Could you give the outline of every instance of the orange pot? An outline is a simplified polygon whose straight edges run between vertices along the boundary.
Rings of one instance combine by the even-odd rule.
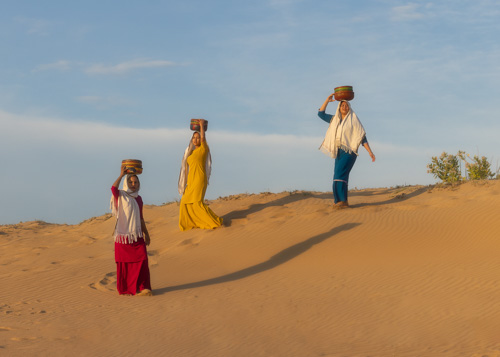
[[[339,101],[344,100],[349,101],[353,99],[354,97],[354,93],[352,89],[352,86],[343,86],[335,88],[334,95],[335,100]]]
[[[142,161],[140,160],[136,160],[128,159],[126,160],[122,160],[122,166],[126,167],[127,169],[127,173],[130,174],[137,174],[137,175],[141,174],[143,170],[142,165]]]
[[[198,119],[191,119],[190,125],[190,129],[194,131],[200,131],[200,126],[198,122]],[[209,121],[205,120],[203,126],[205,131],[207,131],[208,122]]]

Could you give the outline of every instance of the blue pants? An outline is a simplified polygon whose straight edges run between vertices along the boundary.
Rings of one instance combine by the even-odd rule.
[[[348,153],[341,149],[339,149],[335,162],[333,185],[334,203],[343,202],[347,202],[348,190],[348,185],[349,175],[352,168],[357,158],[357,155],[353,153]]]

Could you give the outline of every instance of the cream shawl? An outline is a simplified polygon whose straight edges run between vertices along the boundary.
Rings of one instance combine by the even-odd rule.
[[[335,159],[339,148],[340,148],[349,153],[353,153],[358,155],[358,149],[364,136],[366,135],[364,128],[348,102],[349,108],[349,112],[342,121],[341,118],[340,109],[341,101],[337,108],[336,113],[332,118],[326,133],[325,138],[319,149],[324,153]]]
[[[178,183],[178,191],[180,196],[183,196],[187,183],[188,173],[189,167],[188,169],[187,159],[195,149],[195,147],[190,140],[190,143],[186,149],[183,156],[182,160]],[[207,186],[209,183],[209,179],[211,174],[211,170],[212,162],[210,151],[207,143],[208,152],[207,159],[205,165],[206,172],[207,178]]]
[[[119,196],[116,203],[114,196],[111,197],[110,206],[112,213],[117,218],[114,234],[114,238],[115,242],[126,244],[130,244],[137,241],[137,239],[143,236],[141,225],[140,211],[139,206],[136,200],[139,189],[133,193],[128,187],[128,180],[131,175],[127,175],[123,185],[123,190],[119,190]]]

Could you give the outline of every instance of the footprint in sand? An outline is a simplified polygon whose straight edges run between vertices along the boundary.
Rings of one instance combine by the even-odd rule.
[[[190,247],[197,246],[200,242],[203,239],[199,237],[193,237],[195,238],[186,239],[181,242],[176,246],[179,247]]]
[[[248,223],[248,219],[246,218],[235,218],[233,219],[229,219],[227,225],[229,226],[233,226],[244,225]],[[226,222],[225,223],[226,225]]]
[[[87,236],[80,239],[76,242],[69,245],[67,246],[70,247],[75,246],[79,246],[90,245],[96,242],[97,240],[96,238],[88,236]]]
[[[40,255],[41,252],[49,248],[50,247],[44,246],[39,246],[41,247],[36,247],[31,250],[38,255]]]
[[[0,305],[0,312],[3,312],[4,314],[8,314],[13,312],[10,305],[5,304],[1,304],[3,305]]]
[[[9,305],[5,304],[0,306],[0,312],[2,312],[4,314],[12,314],[14,313],[14,309]],[[0,331],[6,331],[1,329],[11,329],[7,327],[0,327]]]
[[[295,211],[291,210],[283,210],[283,209],[277,212],[269,218],[275,219],[286,218],[291,218],[295,216]]]
[[[103,279],[99,280],[98,282],[89,284],[89,287],[93,289],[102,291],[107,292],[115,292],[116,290],[116,272],[111,272],[107,274],[106,274]]]
[[[158,261],[157,258],[159,254],[159,251],[157,250],[149,250],[147,254],[148,254],[148,258],[149,264],[150,267],[154,267],[158,265]]]

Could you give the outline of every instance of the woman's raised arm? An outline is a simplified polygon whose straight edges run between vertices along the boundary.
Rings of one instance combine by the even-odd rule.
[[[329,95],[323,104],[320,108],[319,111],[325,111],[327,107],[327,105],[331,102],[335,101],[335,99],[333,99],[334,93],[330,94],[332,95]]]
[[[126,168],[126,167],[122,165],[121,167],[121,171],[120,175],[115,181],[112,186],[116,188],[119,186],[122,179],[126,174],[127,169]]]
[[[200,138],[201,142],[202,142],[206,141],[205,137],[205,133],[204,124],[205,120],[203,119],[198,119],[198,122],[200,126]]]

